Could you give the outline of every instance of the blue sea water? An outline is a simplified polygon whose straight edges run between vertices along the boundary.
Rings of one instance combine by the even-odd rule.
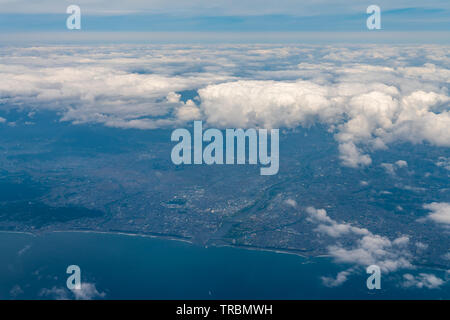
[[[382,278],[382,290],[369,291],[366,287],[366,274],[362,270],[339,287],[332,288],[324,287],[321,276],[334,276],[347,267],[333,263],[329,258],[304,258],[296,255],[228,247],[204,247],[184,242],[162,239],[116,234],[69,232],[48,233],[37,236],[26,234],[0,232],[0,299],[49,299],[58,297],[42,293],[54,289],[66,292],[68,298],[75,298],[66,286],[66,267],[74,264],[80,266],[82,282],[94,284],[99,294],[92,298],[113,299],[449,299],[449,285],[436,289],[405,289],[398,285],[402,274],[392,274]]]

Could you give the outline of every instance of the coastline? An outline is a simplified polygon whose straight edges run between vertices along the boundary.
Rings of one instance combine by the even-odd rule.
[[[0,233],[22,234],[29,235],[35,237],[47,234],[54,233],[79,233],[111,235],[117,235],[133,237],[138,237],[154,239],[160,239],[164,240],[177,241],[187,243],[193,245],[201,246],[205,248],[209,247],[217,247],[215,248],[226,247],[247,250],[270,252],[280,254],[286,254],[298,256],[304,259],[326,258],[330,258],[330,255],[306,255],[288,250],[258,247],[249,246],[241,245],[225,244],[217,245],[207,245],[207,246],[196,243],[188,238],[176,237],[168,235],[166,236],[162,235],[148,234],[108,231],[84,230],[58,230],[39,232],[34,233],[25,231],[14,231],[0,230]]]
[[[39,235],[40,234],[24,231],[12,231],[4,230],[0,230],[0,233],[17,234],[23,234],[28,235],[34,237],[38,237]]]
[[[205,248],[212,247],[216,248],[227,247],[237,249],[257,251],[291,255],[297,256],[305,259],[304,263],[306,263],[310,260],[315,259],[329,259],[333,257],[327,254],[313,255],[307,255],[291,250],[287,250],[240,245],[228,244],[220,244],[202,245],[193,241],[188,238],[178,237],[168,235],[150,234],[144,234],[128,232],[112,231],[81,230],[58,230],[38,232],[18,231],[0,230],[0,234],[4,233],[7,234],[21,234],[33,237],[33,239],[46,234],[57,233],[78,233],[95,234],[119,236],[138,237],[144,238],[165,240],[181,242],[196,246]],[[427,268],[431,270],[444,271],[448,269],[445,267],[433,265],[420,264],[416,266]]]

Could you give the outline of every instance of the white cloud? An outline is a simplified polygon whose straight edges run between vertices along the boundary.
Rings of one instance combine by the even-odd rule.
[[[342,271],[337,274],[335,278],[329,277],[322,277],[322,282],[325,286],[330,287],[337,287],[341,285],[347,281],[353,270],[351,269],[343,271]]]
[[[422,289],[423,288],[434,289],[438,288],[446,282],[432,274],[420,273],[419,275],[415,276],[411,274],[407,274],[403,275],[404,281],[402,284],[402,286],[407,288],[414,287]]]
[[[428,214],[427,219],[434,221],[436,223],[446,225],[450,225],[450,203],[442,202],[443,203],[432,202],[434,203],[426,204],[425,203],[424,208],[431,211],[432,212]]]
[[[445,169],[450,171],[450,157],[439,157],[438,161],[436,163],[437,166],[445,168]]]
[[[345,282],[349,275],[357,270],[357,268],[365,268],[370,265],[378,265],[384,273],[394,272],[403,269],[413,269],[412,256],[408,249],[410,238],[407,236],[401,236],[393,240],[383,236],[377,235],[364,228],[355,227],[348,223],[339,223],[329,217],[324,209],[316,209],[312,207],[308,207],[306,211],[309,217],[309,221],[316,223],[318,225],[315,231],[336,238],[347,236],[357,237],[351,247],[338,243],[328,247],[328,253],[336,262],[340,263],[351,264],[353,267],[338,274],[336,278],[323,277],[322,280],[325,286],[337,286]]]
[[[424,250],[428,249],[429,246],[427,246],[429,245],[421,242],[416,242],[415,244],[418,250],[420,251],[424,251]]]
[[[338,223],[334,220],[330,218],[327,214],[326,210],[322,209],[316,209],[312,207],[308,207],[306,210],[309,216],[309,220],[319,224],[315,231],[326,234],[332,237],[339,237],[343,235],[349,234],[362,235],[367,235],[371,233],[368,230],[364,228],[355,227],[345,223]]]
[[[72,290],[72,292],[77,300],[91,300],[97,298],[104,298],[106,295],[106,293],[98,291],[95,284],[93,283],[82,283],[81,285],[81,289],[76,289]]]
[[[308,207],[307,206],[306,211],[309,215],[310,219],[310,221],[322,223],[327,223],[332,224],[336,222],[330,218],[327,214],[326,210],[324,209],[317,209],[313,207]]]
[[[201,119],[201,112],[200,110],[195,104],[192,100],[188,100],[187,102],[177,109],[176,114],[177,118],[181,120],[182,121],[190,121],[197,120]]]
[[[407,167],[408,165],[408,163],[404,160],[399,160],[395,162],[395,165],[399,168]]]
[[[353,142],[348,142],[339,145],[340,157],[344,165],[350,167],[355,168],[359,166],[366,166],[371,164],[372,160],[369,156],[365,154],[361,154],[361,151],[357,148]]]
[[[220,127],[259,127],[272,128],[285,127],[292,128],[302,124],[314,123],[316,117],[320,117],[325,121],[337,116],[338,109],[333,109],[327,98],[327,88],[308,81],[285,82],[273,81],[242,81],[228,82],[216,85],[211,85],[199,90],[199,94],[201,101],[201,107],[204,112],[207,121],[212,125]]]
[[[389,163],[382,163],[381,166],[385,169],[388,174],[394,175],[395,173],[395,168],[393,164]]]
[[[359,239],[353,247],[348,249],[339,245],[329,246],[329,253],[337,262],[355,264],[361,266],[378,265],[383,272],[393,272],[402,269],[414,268],[411,262],[411,255],[405,248],[404,244],[395,242],[397,240],[391,241],[386,237],[370,234]]]
[[[407,167],[408,165],[406,161],[402,160],[399,160],[394,163],[395,164],[387,163],[382,163],[381,166],[385,169],[388,174],[395,175],[396,169],[401,168]]]
[[[73,294],[73,298],[77,300],[89,300],[103,298],[106,296],[106,292],[99,292],[96,287],[95,283],[89,283],[81,282],[81,288],[79,289],[68,290],[62,287],[57,287],[55,286],[50,289],[45,288],[40,291],[39,296],[46,297],[58,300],[66,300],[71,299],[70,292]]]
[[[191,90],[215,82],[233,79],[224,72],[193,71],[200,68],[208,69],[196,59],[215,53],[192,49],[193,58],[188,58],[185,51],[167,48],[154,54],[136,49],[132,52],[125,52],[121,46],[97,49],[81,47],[71,48],[64,52],[56,48],[46,47],[37,47],[33,49],[34,53],[18,49],[11,49],[10,54],[1,65],[1,77],[8,80],[0,82],[0,101],[11,106],[32,108],[33,110],[46,109],[54,110],[62,114],[61,120],[76,123],[93,122],[115,127],[126,128],[152,129],[167,126],[175,126],[180,121],[176,118],[171,118],[172,111],[182,107],[178,114],[182,120],[189,120],[186,111],[192,111],[192,102],[182,103],[176,91]],[[217,57],[217,64],[222,63],[221,58]],[[28,57],[37,53],[37,58]]]
[[[387,148],[394,142],[428,143],[443,147],[450,147],[450,119],[448,87],[450,76],[447,46],[382,47],[362,46],[356,48],[307,46],[247,45],[235,46],[117,46],[112,47],[42,47],[5,49],[0,66],[0,102],[9,106],[26,107],[36,110],[42,108],[59,111],[62,120],[77,123],[92,122],[114,127],[146,129],[180,126],[195,119],[201,119],[215,127],[239,127],[294,128],[300,126],[308,127],[317,123],[325,125],[339,144],[340,159],[345,166],[356,167],[371,165],[370,153],[375,150]],[[198,89],[199,100],[184,100],[179,92]],[[430,62],[417,67],[417,60],[425,59]],[[407,163],[400,159],[394,164],[403,168]]]
[[[53,299],[58,300],[68,300],[69,298],[68,291],[65,289],[61,287],[57,287],[55,286],[50,289],[46,288],[45,288],[40,291],[39,294],[40,297],[44,297]]]
[[[201,108],[207,121],[216,126],[223,127],[284,127],[291,128],[319,123],[328,125],[331,131],[335,131],[343,164],[352,167],[365,166],[371,163],[371,157],[361,151],[361,147],[375,150],[386,148],[388,144],[397,141],[405,141],[415,143],[428,142],[437,146],[450,146],[450,114],[446,106],[450,99],[439,87],[430,86],[430,91],[424,91],[420,85],[402,88],[410,75],[408,68],[386,68],[358,64],[345,67],[335,66],[332,84],[316,75],[316,80],[275,81],[271,80],[245,80],[210,85],[200,90]],[[319,74],[325,70],[321,66],[308,64],[307,71],[311,69]],[[390,76],[389,82],[396,82],[396,86],[390,83],[386,84],[380,83],[377,78],[382,79],[386,74]],[[396,164],[404,167],[407,162],[401,161]],[[325,68],[327,76],[332,71]]]
[[[294,199],[288,198],[290,199],[286,199],[285,202],[287,205],[292,207],[295,208],[297,207],[297,203]]]

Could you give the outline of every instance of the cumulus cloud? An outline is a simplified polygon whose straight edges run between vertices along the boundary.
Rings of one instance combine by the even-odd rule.
[[[95,283],[86,283],[81,283],[81,288],[79,289],[68,290],[62,287],[57,287],[55,286],[49,289],[45,288],[40,291],[39,296],[59,300],[70,300],[68,299],[85,300],[100,299],[106,296],[106,292],[99,292],[96,287]],[[69,294],[72,293],[72,296]]]
[[[427,249],[428,249],[429,246],[426,244],[418,241],[418,242],[415,243],[416,247],[418,251],[423,251]]]
[[[403,287],[408,288],[414,287],[422,289],[423,288],[434,289],[438,288],[446,282],[432,274],[422,273],[418,274],[420,275],[415,276],[411,274],[407,274],[403,275],[404,281],[402,284]]]
[[[188,100],[187,102],[177,109],[176,114],[177,118],[183,121],[191,121],[201,119],[201,112],[200,110],[195,104],[192,100]]]
[[[91,300],[97,298],[103,298],[107,295],[106,294],[105,292],[99,292],[96,287],[97,286],[93,283],[82,283],[81,285],[81,289],[76,289],[72,290],[72,292],[77,300]]]
[[[328,216],[326,210],[324,209],[317,209],[313,207],[307,207],[306,210],[309,216],[309,221],[311,221],[321,223],[327,223],[332,224],[336,222]]]
[[[403,160],[399,160],[395,162],[395,165],[399,168],[407,167],[408,165],[407,161]]]
[[[334,220],[330,218],[327,214],[326,210],[322,209],[317,209],[313,207],[309,207],[305,210],[309,215],[309,221],[312,221],[318,223],[318,226],[315,230],[318,232],[326,234],[329,236],[337,238],[343,235],[349,234],[362,235],[367,235],[371,233],[368,230],[364,228],[355,227],[345,223],[338,223]]]
[[[259,127],[272,128],[285,127],[292,128],[302,124],[312,123],[318,116],[325,121],[334,117],[339,110],[333,108],[327,98],[327,88],[308,81],[285,82],[271,81],[239,80],[241,81],[223,83],[216,85],[211,85],[199,90],[199,94],[201,101],[201,107],[204,112],[207,121],[213,125],[221,127]]]
[[[364,166],[372,163],[367,151],[386,148],[390,143],[397,141],[407,141],[413,143],[427,142],[439,146],[450,147],[450,133],[448,104],[449,100],[447,91],[441,86],[448,82],[449,71],[445,68],[438,68],[430,63],[419,70],[427,73],[427,82],[420,76],[417,67],[388,67],[357,63],[347,63],[342,66],[328,62],[316,63],[299,63],[297,76],[302,79],[288,81],[258,80],[243,80],[210,85],[198,91],[201,102],[200,106],[207,121],[218,127],[236,126],[243,127],[284,127],[309,126],[315,123],[321,123],[329,126],[331,132],[335,132],[343,164],[352,167]],[[355,52],[363,55],[369,52],[329,49],[334,55],[329,54],[325,57],[345,61],[354,57]],[[259,75],[269,78],[275,74],[266,72]],[[407,163],[400,160],[396,165],[402,168]],[[343,52],[349,53],[349,57],[335,56]],[[385,53],[374,50],[383,58]],[[274,76],[282,77],[278,71]],[[290,78],[293,73],[286,73]]]
[[[382,163],[381,166],[385,169],[388,174],[394,175],[396,170],[396,169],[401,168],[407,167],[408,165],[406,161],[402,160],[399,160],[394,163],[395,164],[387,163]]]
[[[235,127],[295,128],[299,126],[307,127],[317,124],[325,125],[333,134],[339,146],[340,158],[343,164],[350,167],[368,166],[372,163],[371,152],[389,147],[393,142],[427,143],[443,147],[450,147],[450,119],[448,87],[450,77],[448,47],[443,46],[385,47],[363,46],[357,48],[304,46],[274,46],[268,45],[187,47],[169,46],[139,46],[49,48],[43,47],[5,49],[0,66],[0,102],[9,106],[52,109],[61,114],[61,120],[76,123],[94,122],[113,127],[147,129],[180,126],[195,119],[201,119],[216,127]],[[182,98],[183,91],[198,91],[198,100]],[[406,162],[396,162],[396,167],[404,167]],[[422,65],[416,65],[419,60],[430,61]]]
[[[337,287],[341,285],[347,281],[349,276],[351,275],[352,271],[351,269],[343,271],[342,271],[337,274],[335,278],[331,277],[322,277],[321,279],[323,284],[328,287]]]
[[[388,173],[392,175],[396,174],[395,173],[395,168],[393,164],[389,163],[382,163],[381,165],[386,171]]]
[[[329,254],[338,262],[356,264],[362,266],[377,265],[385,272],[393,272],[402,269],[414,268],[411,262],[411,254],[405,250],[405,247],[403,243],[396,242],[396,240],[392,241],[386,237],[370,234],[359,239],[353,247],[349,249],[339,245],[331,246],[329,248]]]
[[[383,85],[369,85],[364,93],[355,83],[355,88],[331,84],[321,85],[308,81],[282,82],[267,81],[240,81],[211,85],[198,91],[201,102],[200,106],[208,123],[221,127],[282,127],[293,128],[299,126],[309,126],[314,123],[321,123],[329,125],[330,129],[336,132],[335,137],[339,144],[339,149],[344,165],[355,167],[368,165],[372,162],[370,156],[361,152],[361,147],[372,149],[381,149],[395,141],[406,141],[414,143],[428,142],[438,146],[450,146],[450,115],[449,111],[434,112],[432,108],[450,102],[449,97],[443,94],[418,90],[411,93],[401,92],[395,87]]]
[[[297,207],[297,202],[293,199],[289,198],[285,200],[285,202],[287,205],[292,207],[295,208]]]
[[[318,225],[315,231],[334,238],[339,238],[345,236],[357,237],[352,246],[345,246],[339,243],[328,247],[328,253],[336,262],[341,263],[350,264],[355,266],[338,274],[335,278],[327,277],[321,278],[325,286],[336,286],[340,285],[346,281],[350,274],[356,271],[357,267],[364,268],[370,265],[378,265],[382,271],[386,273],[393,272],[403,269],[413,269],[412,256],[408,249],[410,240],[408,236],[401,236],[392,240],[384,236],[374,234],[365,228],[355,227],[348,223],[339,223],[328,216],[326,210],[309,207],[306,210],[310,221]]]
[[[353,142],[349,142],[345,143],[339,144],[340,158],[345,166],[351,167],[355,168],[359,166],[366,166],[372,164],[372,159],[366,154],[361,154],[361,151],[357,148]]]
[[[428,219],[436,223],[445,225],[446,226],[450,226],[450,203],[442,202],[443,203],[432,202],[434,203],[426,204],[425,203],[424,208],[430,211],[431,211],[428,215],[426,219]]]

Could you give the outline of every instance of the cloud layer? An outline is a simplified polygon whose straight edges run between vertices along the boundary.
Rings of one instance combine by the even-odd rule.
[[[147,129],[182,126],[195,119],[202,119],[214,127],[256,127],[293,129],[299,126],[307,127],[319,123],[326,126],[338,143],[341,161],[345,165],[354,168],[371,164],[371,151],[383,149],[396,142],[427,143],[442,147],[450,147],[450,114],[449,107],[450,59],[448,47],[442,46],[389,47],[362,46],[358,47],[276,46],[263,45],[219,46],[163,46],[67,47],[10,48],[3,53],[1,68],[0,103],[22,108],[55,110],[61,114],[61,120],[76,123],[94,122],[113,127]],[[182,93],[191,90],[198,92],[198,98],[184,98]]]

